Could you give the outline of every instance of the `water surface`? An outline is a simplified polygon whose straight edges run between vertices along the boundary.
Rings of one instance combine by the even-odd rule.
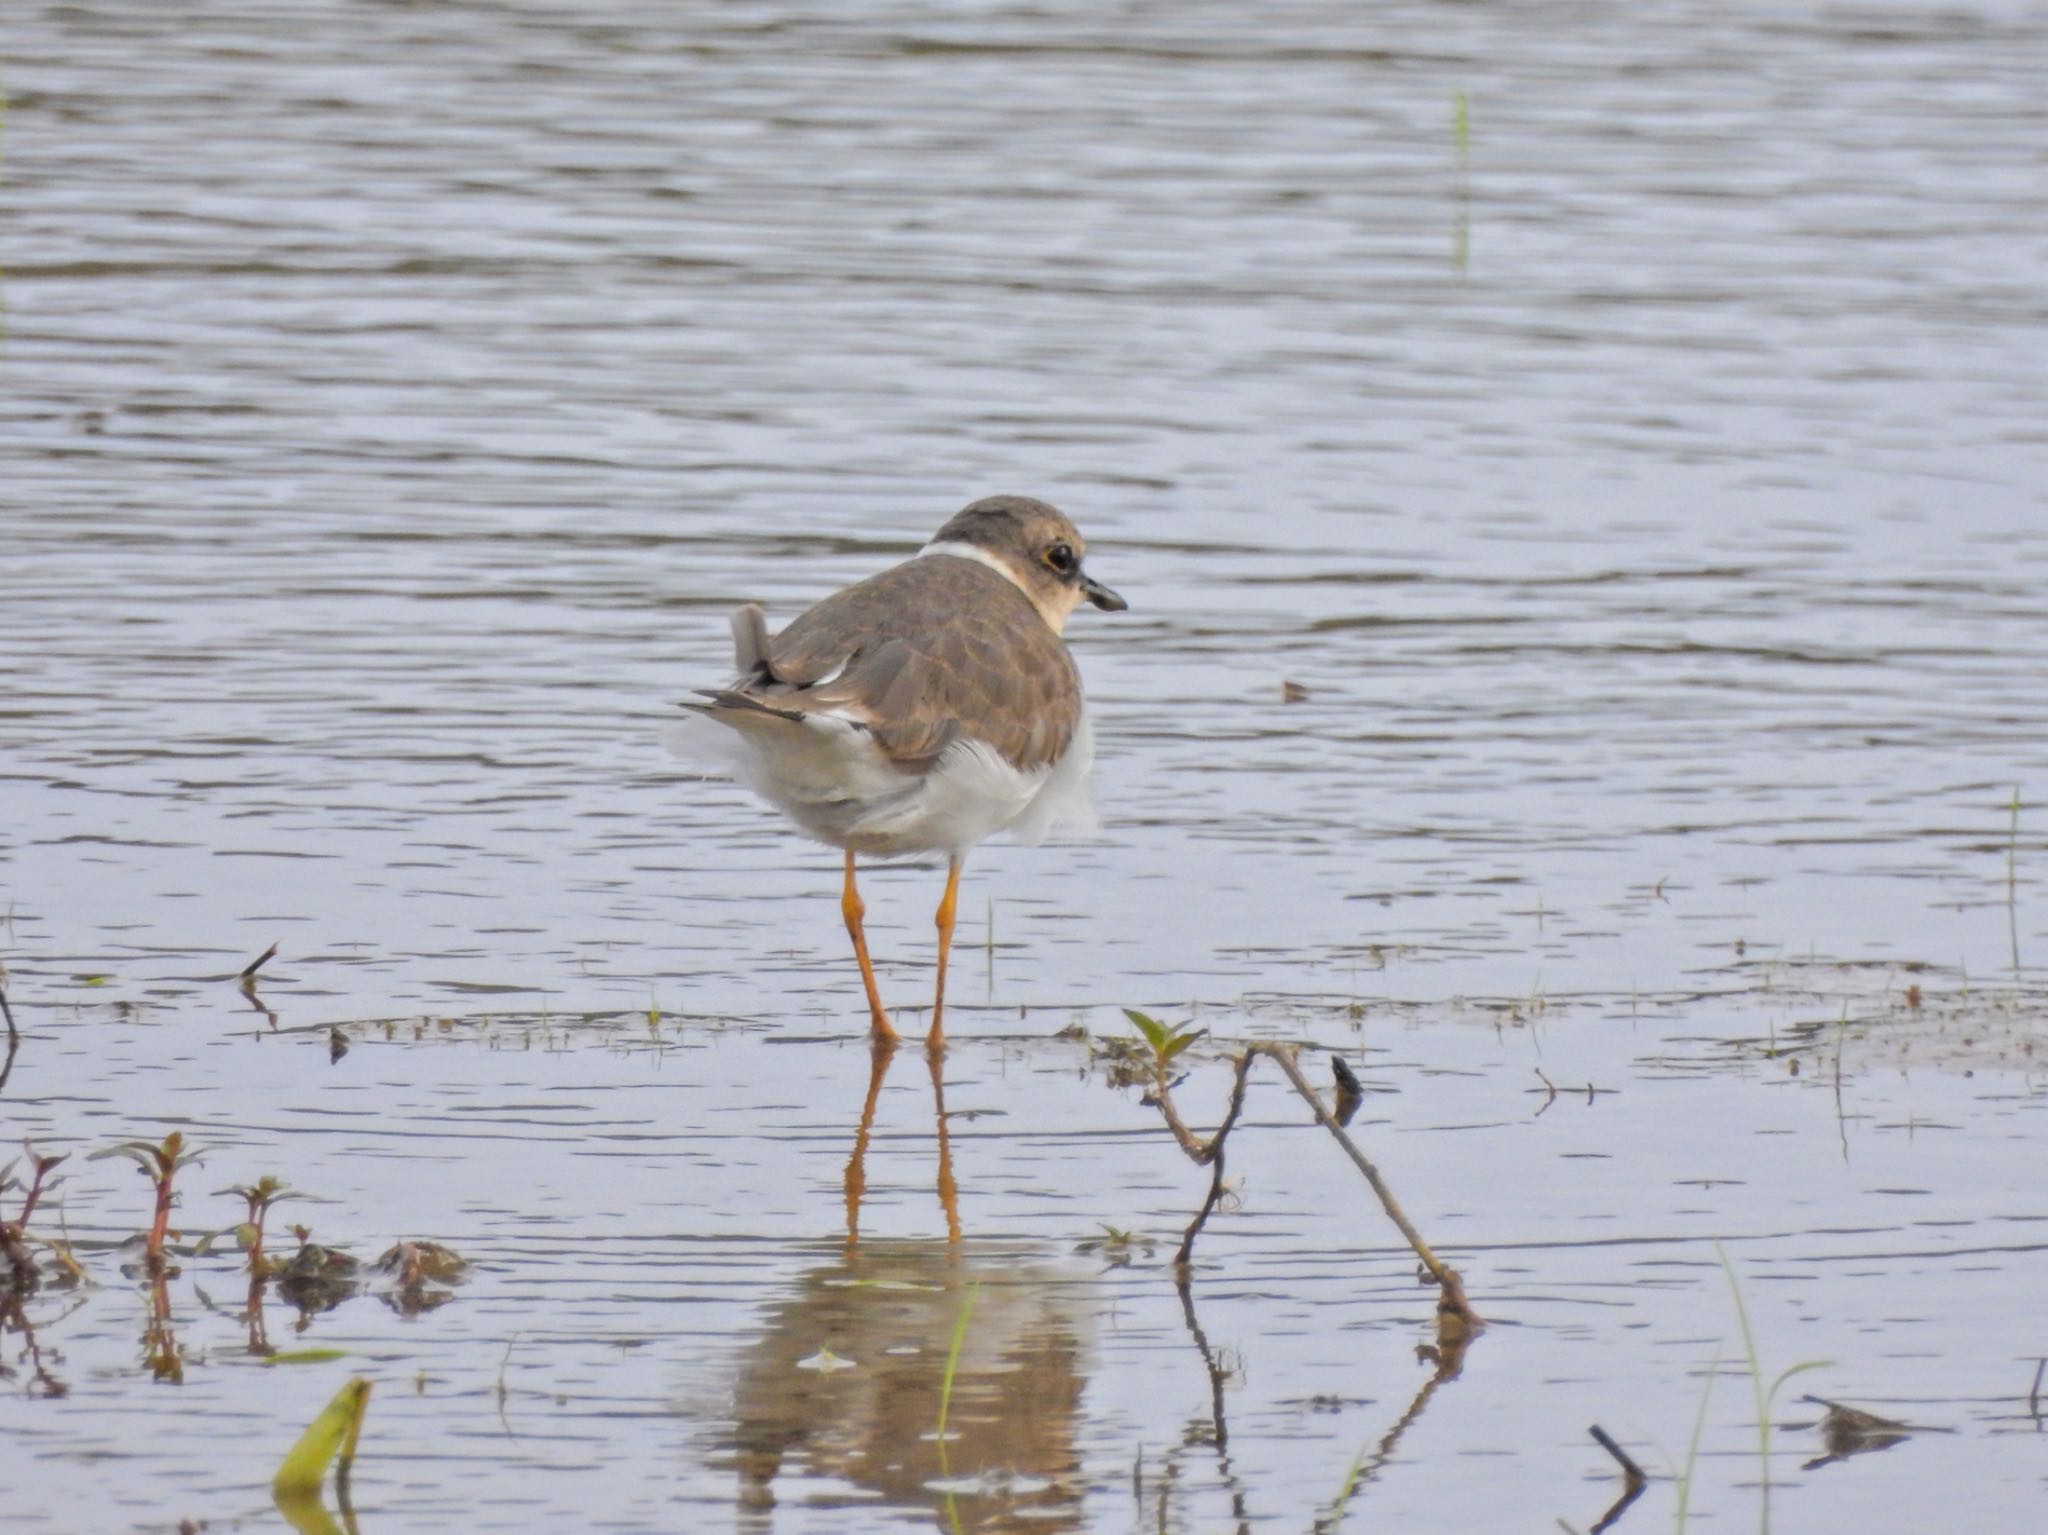
[[[27,5],[9,30],[0,475],[0,952],[23,1031],[0,1129],[75,1154],[179,1126],[208,1150],[177,1215],[188,1237],[236,1218],[215,1189],[271,1171],[322,1199],[278,1210],[367,1258],[401,1236],[446,1241],[478,1266],[446,1303],[408,1315],[367,1293],[306,1320],[270,1295],[266,1345],[346,1349],[325,1364],[258,1364],[233,1254],[188,1255],[168,1291],[184,1384],[151,1382],[140,1349],[151,1306],[111,1248],[147,1223],[147,1191],[125,1163],[75,1159],[34,1234],[73,1240],[98,1288],[38,1294],[7,1338],[0,1462],[27,1529],[275,1526],[265,1489],[276,1455],[351,1371],[378,1380],[354,1496],[364,1530],[786,1526],[1300,1527],[1341,1517],[1447,1528],[1599,1515],[1617,1489],[1592,1421],[1666,1477],[1717,1368],[1691,1508],[1723,1527],[1759,1518],[1754,1415],[1717,1240],[1740,1277],[1766,1370],[1831,1358],[1781,1397],[1772,1460],[1779,1527],[2022,1522],[2048,1477],[2030,1386],[2041,1285],[2042,783],[2048,783],[2048,399],[2041,15],[2026,6],[1351,7],[1302,2],[1258,17],[1216,6],[546,7]],[[730,787],[689,781],[655,744],[674,699],[722,677],[730,607],[760,599],[775,619],[912,550],[960,503],[996,490],[1042,494],[1072,512],[1132,612],[1072,627],[1098,720],[1103,838],[1059,849],[983,848],[968,869],[943,1098],[907,1052],[878,1092],[852,1252],[846,1179],[870,1076],[829,851],[803,845]],[[1415,1359],[1432,1298],[1349,1170],[1271,1070],[1259,1071],[1186,1303],[1164,1263],[1205,1182],[1083,1039],[1123,1033],[1122,1004],[1211,1028],[1181,1097],[1205,1126],[1222,1112],[1229,1040],[1285,1037],[1345,1052],[1374,1088],[1358,1132],[1494,1322],[1451,1380]],[[889,867],[865,882],[885,990],[911,1016],[929,980],[934,871]],[[1807,1391],[1944,1432],[1826,1466]],[[938,1468],[932,1372],[970,1291],[957,1442]],[[1621,1527],[1664,1527],[1676,1494],[1660,1479]],[[231,978],[275,940],[254,1006]]]

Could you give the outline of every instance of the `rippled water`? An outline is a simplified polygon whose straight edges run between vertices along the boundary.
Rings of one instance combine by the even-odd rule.
[[[271,1171],[326,1200],[278,1210],[366,1257],[403,1235],[445,1240],[479,1265],[449,1303],[410,1317],[364,1294],[308,1322],[271,1296],[269,1343],[347,1349],[327,1364],[255,1364],[232,1255],[190,1256],[170,1289],[185,1383],[152,1385],[138,1349],[150,1304],[107,1248],[147,1222],[146,1190],[121,1162],[84,1163],[31,1228],[74,1240],[100,1288],[32,1298],[27,1333],[6,1335],[0,1466],[30,1529],[267,1525],[274,1458],[351,1370],[379,1381],[354,1494],[363,1528],[883,1528],[901,1520],[1184,1530],[1326,1521],[1355,1462],[1348,1520],[1447,1528],[1597,1518],[1615,1490],[1596,1420],[1660,1477],[1679,1466],[1715,1359],[1694,1516],[1756,1518],[1755,1416],[1715,1239],[1739,1271],[1767,1370],[1827,1357],[1777,1403],[1778,1524],[2022,1522],[2048,1482],[2048,1445],[2027,1402],[2039,1337],[2048,603],[2045,21],[2034,7],[1627,7],[1071,6],[19,6],[7,29],[0,495],[0,949],[25,1037],[0,1103],[0,1133],[75,1152],[179,1126],[209,1150],[178,1215],[190,1234],[235,1218],[213,1189]],[[876,1102],[858,1249],[846,1244],[846,1174],[869,1077],[829,851],[804,846],[731,788],[686,780],[655,744],[673,700],[724,672],[727,610],[756,598],[774,619],[912,550],[960,503],[1002,489],[1056,500],[1134,611],[1072,626],[1098,719],[1104,837],[1083,847],[980,850],[964,898],[943,1121],[921,1060],[897,1060]],[[1361,1135],[1496,1325],[1434,1390],[1411,1262],[1278,1078],[1260,1071],[1186,1308],[1164,1264],[1204,1180],[1067,1025],[1116,1034],[1123,1005],[1345,1050],[1374,1086]],[[909,1010],[929,984],[932,871],[896,867],[866,881],[885,991]],[[1824,1468],[1807,1389],[1943,1433]],[[972,1292],[946,1465],[937,1462],[934,1372]],[[1213,1124],[1228,1073],[1204,1055],[1181,1094]],[[1659,1480],[1620,1527],[1663,1528],[1676,1495]],[[276,940],[254,1007],[231,977]]]

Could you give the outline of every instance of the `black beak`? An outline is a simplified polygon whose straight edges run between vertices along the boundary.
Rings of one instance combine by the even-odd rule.
[[[1084,573],[1080,584],[1083,595],[1098,609],[1114,612],[1127,610],[1129,605],[1122,596]]]

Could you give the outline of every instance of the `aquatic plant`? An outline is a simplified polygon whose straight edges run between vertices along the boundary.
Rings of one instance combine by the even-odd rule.
[[[48,1175],[69,1156],[66,1152],[41,1157],[30,1142],[24,1141],[23,1150],[28,1162],[29,1175],[20,1212],[12,1223],[0,1219],[0,1292],[29,1290],[35,1286],[40,1276],[27,1245],[27,1226],[42,1195],[59,1180],[51,1180]],[[16,1163],[11,1161],[0,1169],[0,1192],[25,1186],[12,1174]]]
[[[272,1482],[273,1501],[292,1527],[304,1535],[329,1535],[343,1529],[352,1532],[357,1528],[349,1498],[349,1480],[366,1412],[372,1382],[359,1377],[350,1379],[305,1430],[281,1462]],[[335,1488],[344,1523],[338,1526],[321,1501],[321,1492],[329,1465],[335,1467]]]
[[[0,966],[0,1017],[3,1017],[7,1034],[7,1045],[4,1062],[0,1062],[0,1090],[4,1090],[13,1068],[20,1046],[20,1035],[7,997],[5,968]]]
[[[941,1379],[935,1435],[942,1480],[950,1483],[951,1475],[947,1438],[947,1425],[952,1394],[968,1328],[981,1282],[977,1280],[968,1286],[953,1330]],[[956,1535],[961,1535],[962,1528],[957,1507],[955,1491],[949,1484],[943,1494],[949,1529]]]
[[[1435,1255],[1406,1214],[1378,1169],[1362,1152],[1304,1076],[1293,1048],[1263,1042],[1248,1044],[1233,1058],[1234,1084],[1223,1124],[1206,1142],[1192,1134],[1174,1107],[1167,1068],[1200,1037],[1185,1025],[1173,1029],[1136,1010],[1126,1008],[1125,1013],[1152,1052],[1152,1098],[1184,1153],[1195,1163],[1212,1167],[1211,1188],[1182,1242],[1174,1262],[1184,1284],[1194,1241],[1222,1195],[1224,1146],[1241,1113],[1250,1065],[1259,1056],[1273,1060],[1325,1130],[1333,1137],[1367,1181],[1379,1203],[1439,1287],[1438,1322],[1439,1345],[1453,1358],[1464,1341],[1483,1324],[1466,1297],[1460,1276]]]
[[[253,1279],[268,1278],[270,1267],[264,1251],[265,1224],[270,1207],[284,1199],[298,1197],[283,1180],[265,1174],[253,1184],[232,1186],[215,1192],[240,1198],[247,1204],[246,1220],[233,1228],[237,1244],[248,1256],[248,1269]]]
[[[1102,1256],[1111,1267],[1128,1267],[1135,1256],[1141,1253],[1149,1259],[1155,1246],[1152,1240],[1138,1231],[1118,1227],[1109,1223],[1099,1223],[1102,1235],[1084,1239],[1076,1244],[1074,1250],[1078,1254]]]
[[[1675,1529],[1678,1535],[1684,1535],[1689,1511],[1691,1493],[1714,1381],[1718,1375],[1721,1357],[1717,1350],[1707,1371],[1688,1444],[1685,1462],[1676,1479]]]
[[[1162,1072],[1178,1056],[1196,1043],[1204,1031],[1193,1029],[1191,1025],[1167,1026],[1136,1009],[1124,1008],[1124,1013],[1153,1051],[1158,1069]]]
[[[52,1180],[49,1175],[56,1167],[68,1159],[69,1153],[42,1155],[35,1151],[32,1142],[23,1141],[23,1152],[28,1164],[30,1180],[26,1188],[22,1207],[13,1225],[26,1229],[43,1194],[54,1188],[61,1179]],[[12,1161],[0,1168],[0,1189],[22,1186],[12,1175],[16,1163]]]
[[[154,1211],[152,1223],[145,1239],[145,1256],[148,1274],[157,1279],[166,1272],[163,1251],[171,1208],[178,1198],[173,1187],[177,1171],[202,1159],[203,1153],[186,1149],[181,1131],[171,1131],[160,1144],[140,1140],[125,1142],[92,1154],[94,1160],[122,1156],[132,1159],[154,1186]]]
[[[941,1381],[936,1433],[942,1460],[945,1454],[946,1428],[958,1366],[969,1324],[981,1282],[977,1280],[968,1286],[950,1341]]]
[[[2012,968],[2017,973],[2020,969],[2016,889],[2016,877],[2021,791],[2016,784],[2011,800],[2007,866],[2007,891],[2008,921]]]
[[[1832,1360],[1806,1360],[1788,1367],[1775,1376],[1767,1388],[1754,1335],[1737,1276],[1725,1251],[1717,1241],[1715,1249],[1729,1283],[1752,1383],[1757,1426],[1761,1500],[1760,1529],[1763,1535],[1769,1535],[1770,1519],[1771,1473],[1770,1467],[1771,1409],[1780,1388],[1797,1375],[1832,1366]]]
[[[1372,1445],[1362,1445],[1351,1461],[1344,1479],[1327,1515],[1316,1521],[1315,1528],[1319,1535],[1336,1529],[1341,1523],[1352,1497],[1361,1481],[1361,1475],[1371,1454]]]

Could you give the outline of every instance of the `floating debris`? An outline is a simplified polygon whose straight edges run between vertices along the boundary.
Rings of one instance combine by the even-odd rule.
[[[329,1310],[361,1291],[361,1261],[343,1251],[310,1242],[308,1228],[296,1226],[292,1229],[302,1244],[296,1253],[276,1270],[275,1277],[280,1296],[304,1313]]]
[[[1098,1256],[1104,1259],[1113,1267],[1128,1267],[1135,1257],[1152,1258],[1156,1248],[1155,1240],[1133,1230],[1125,1230],[1106,1223],[1101,1223],[1102,1236],[1087,1238],[1076,1244],[1074,1251],[1078,1254]]]
[[[1809,1395],[1801,1400],[1826,1408],[1825,1414],[1817,1426],[1827,1453],[1803,1464],[1802,1469],[1808,1471],[1861,1454],[1873,1453],[1894,1447],[1919,1432],[1947,1432],[1939,1429],[1928,1430],[1887,1418],[1841,1403]]]
[[[837,1355],[827,1347],[812,1355],[796,1361],[795,1368],[827,1374],[858,1368],[857,1362]]]
[[[431,1241],[405,1241],[394,1245],[378,1258],[373,1266],[378,1274],[391,1281],[384,1298],[394,1309],[409,1318],[433,1310],[455,1298],[449,1286],[465,1281],[471,1266],[451,1249]]]
[[[1364,1090],[1359,1080],[1341,1056],[1333,1054],[1330,1058],[1336,1088],[1334,1118],[1339,1127],[1349,1127],[1363,1101]]]
[[[412,1287],[423,1283],[454,1284],[463,1282],[469,1276],[470,1264],[449,1248],[433,1241],[402,1241],[390,1248],[376,1260],[374,1266],[379,1273],[395,1278],[400,1287]]]

